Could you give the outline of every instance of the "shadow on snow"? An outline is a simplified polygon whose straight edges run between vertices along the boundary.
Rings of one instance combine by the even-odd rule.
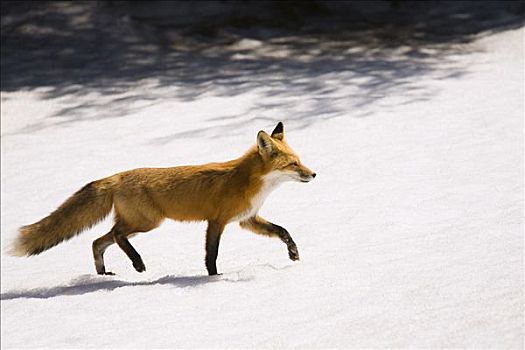
[[[210,283],[225,282],[241,282],[250,281],[250,277],[242,278],[233,278],[222,275],[216,276],[174,276],[170,275],[151,281],[125,281],[113,279],[107,279],[103,277],[87,275],[72,280],[68,285],[45,288],[38,288],[6,292],[0,295],[2,301],[26,298],[41,299],[46,299],[61,296],[82,295],[102,291],[112,291],[116,289],[124,287],[153,286],[167,285],[179,288],[196,287]]]

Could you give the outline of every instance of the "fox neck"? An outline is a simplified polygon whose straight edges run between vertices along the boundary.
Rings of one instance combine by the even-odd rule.
[[[249,178],[249,182],[250,186],[254,186],[253,191],[248,191],[247,195],[249,202],[248,208],[234,218],[232,221],[241,221],[257,215],[257,213],[270,193],[278,187],[287,178],[280,172],[272,169],[264,162],[256,147],[251,149],[242,157],[238,160],[239,162],[238,167],[241,171],[245,171]]]

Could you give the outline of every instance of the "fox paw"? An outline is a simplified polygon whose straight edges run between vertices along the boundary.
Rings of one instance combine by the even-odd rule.
[[[291,246],[293,247],[289,247],[288,250],[289,257],[292,261],[296,261],[300,260],[298,251],[296,246]]]
[[[146,268],[142,260],[138,260],[140,261],[133,262],[133,266],[137,272],[143,272],[147,269]]]
[[[115,275],[115,273],[108,271],[105,270],[105,267],[97,267],[97,274],[100,275]]]

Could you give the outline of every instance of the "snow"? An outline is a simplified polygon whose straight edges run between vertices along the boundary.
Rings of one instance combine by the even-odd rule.
[[[456,43],[426,70],[421,67],[440,50],[439,44],[426,48],[426,59],[400,62],[410,47],[397,47],[381,53],[389,58],[374,66],[373,57],[347,69],[332,70],[316,60],[316,52],[307,52],[288,67],[247,77],[224,74],[225,82],[160,85],[160,78],[146,77],[114,91],[72,85],[58,94],[52,86],[2,91],[1,336],[2,348],[186,348],[195,347],[290,348],[407,348],[523,348],[523,142],[524,90],[523,27],[495,33],[484,33],[471,43]],[[111,218],[83,234],[36,257],[18,259],[5,254],[19,226],[41,219],[87,182],[135,167],[183,165],[236,158],[255,143],[258,130],[270,131],[280,119],[285,123],[287,141],[318,176],[309,184],[285,183],[269,196],[259,214],[287,228],[297,244],[302,261],[290,262],[284,243],[244,231],[236,224],[228,225],[221,241],[218,262],[220,276],[208,277],[204,266],[204,223],[168,223],[131,241],[145,261],[147,271],[139,275],[123,252],[113,245],[105,255],[106,267],[117,276],[96,276],[91,255],[91,241],[110,230]],[[289,56],[287,47],[252,39],[241,39],[231,45],[232,60]],[[367,51],[355,45],[346,53],[365,57]],[[311,61],[320,72],[296,67]],[[386,76],[393,85],[377,82]]]

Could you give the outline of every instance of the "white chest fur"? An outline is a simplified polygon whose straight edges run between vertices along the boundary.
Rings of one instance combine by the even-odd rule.
[[[274,171],[265,175],[262,179],[262,184],[261,188],[257,194],[251,198],[250,207],[246,210],[232,219],[232,221],[242,221],[254,216],[255,216],[263,204],[268,195],[283,182],[287,180],[288,176],[279,171]]]

